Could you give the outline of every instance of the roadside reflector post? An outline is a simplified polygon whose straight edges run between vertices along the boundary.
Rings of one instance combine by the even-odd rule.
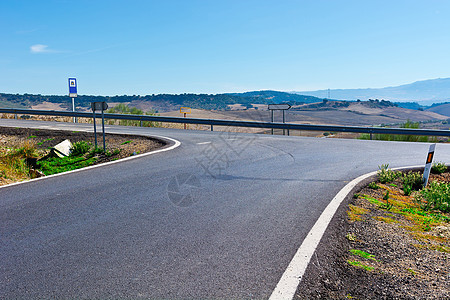
[[[423,174],[423,186],[426,187],[428,183],[429,177],[431,171],[433,158],[435,150],[436,144],[432,144],[429,149],[427,157],[426,163]]]

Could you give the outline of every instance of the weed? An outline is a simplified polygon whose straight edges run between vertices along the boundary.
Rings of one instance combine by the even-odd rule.
[[[412,274],[415,275],[416,275],[416,273],[413,269],[409,268],[408,267],[407,271]]]
[[[376,190],[380,188],[375,182],[370,182],[372,183],[369,183],[368,187],[372,189]]]
[[[349,251],[354,255],[367,259],[373,260],[376,261],[375,256],[371,254],[364,251],[359,250],[355,249],[350,249]]]
[[[346,238],[350,241],[356,241],[356,237],[355,234],[351,233],[348,233],[346,236]]]
[[[28,139],[32,139],[37,137],[33,135],[32,135],[27,138]]]
[[[131,143],[133,141],[126,141],[122,143],[120,144],[123,145]]]
[[[353,196],[354,199],[358,199],[360,195],[361,194],[355,193]]]
[[[450,183],[440,183],[432,181],[429,186],[424,188],[416,195],[414,199],[417,204],[419,204],[422,209],[426,211],[434,210],[438,210],[442,212],[446,213],[450,212]]]
[[[392,203],[389,203],[389,193],[391,192],[387,191],[386,192],[384,196],[383,195],[383,200],[384,200],[387,202],[381,206],[383,208],[387,210],[388,210],[392,209],[393,205]]]
[[[397,185],[392,183],[389,185],[392,187],[397,187]]]
[[[433,163],[431,170],[431,172],[437,174],[441,174],[447,171],[447,165],[446,167],[445,163],[439,162],[435,162],[437,163]]]
[[[364,264],[358,261],[353,261],[347,260],[347,264],[348,263],[353,266],[357,267],[362,268],[367,271],[372,271],[374,268],[370,266]]]
[[[43,142],[38,142],[37,145],[41,146],[42,144],[43,146]]]
[[[377,173],[378,181],[379,179],[380,183],[389,183],[401,176],[401,173],[400,172],[396,172],[390,169],[388,164],[384,164],[384,165],[379,166],[379,170]]]

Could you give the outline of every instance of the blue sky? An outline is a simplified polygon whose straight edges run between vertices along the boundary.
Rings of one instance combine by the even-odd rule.
[[[77,77],[79,94],[102,95],[142,95],[164,93],[216,93],[271,89],[283,91],[295,91],[334,88],[359,88],[392,86],[425,79],[450,77],[450,0],[375,0],[371,1],[321,0],[274,1],[232,0],[137,1],[53,0],[28,1],[22,0],[1,0],[0,8],[0,92],[11,93],[68,94],[67,77]]]

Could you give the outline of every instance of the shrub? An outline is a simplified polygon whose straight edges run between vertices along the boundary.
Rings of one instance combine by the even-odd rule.
[[[78,141],[80,142],[76,142],[72,145],[71,152],[71,156],[79,156],[83,155],[88,152],[91,148],[92,147],[91,143],[84,141]]]
[[[421,190],[415,197],[415,201],[419,204],[422,209],[427,211],[432,210],[437,210],[441,211],[445,213],[450,212],[450,183],[443,183],[431,182],[429,186]]]
[[[420,172],[411,172],[410,170],[410,172],[403,174],[402,178],[403,186],[403,190],[406,196],[410,195],[413,190],[417,191],[421,189],[423,185],[423,180],[422,176]]]
[[[437,174],[441,174],[447,171],[447,166],[444,164],[446,163],[438,162],[437,163],[433,163],[431,170],[431,172]]]
[[[369,183],[368,187],[375,190],[379,189],[379,186],[374,182],[370,182],[372,183]]]
[[[393,181],[402,175],[401,174],[400,172],[396,172],[388,168],[389,166],[390,165],[387,164],[379,166],[379,170],[377,174],[378,179],[380,182],[381,183],[388,183]]]

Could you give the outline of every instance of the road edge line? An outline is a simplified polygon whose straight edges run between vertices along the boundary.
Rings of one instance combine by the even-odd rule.
[[[158,138],[168,140],[174,143],[173,145],[159,149],[144,153],[123,158],[118,160],[106,162],[101,164],[86,167],[78,169],[56,174],[46,176],[28,180],[24,181],[17,182],[6,185],[0,186],[0,189],[4,188],[18,185],[37,181],[56,177],[87,170],[105,166],[114,164],[119,163],[130,160],[158,153],[172,150],[180,146],[182,143],[177,140],[169,137],[152,135],[153,136],[146,136],[144,137]]]
[[[294,296],[312,257],[328,226],[342,202],[359,183],[368,178],[377,174],[377,170],[355,178],[340,190],[327,206],[309,232],[297,251],[277,284],[270,297],[269,300],[291,300]],[[423,166],[412,166],[410,167],[401,167],[391,169],[398,171],[408,169],[423,168]]]

